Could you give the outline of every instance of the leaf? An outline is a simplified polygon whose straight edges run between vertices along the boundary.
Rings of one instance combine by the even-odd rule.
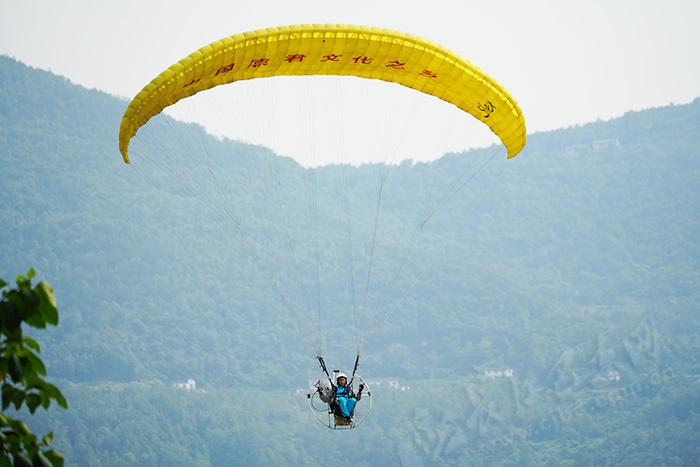
[[[28,436],[33,434],[26,424],[20,420],[11,420],[9,424],[11,429],[22,437]]]
[[[25,372],[24,377],[24,384],[26,389],[37,388],[44,388],[45,382],[33,369],[27,362],[23,367]],[[28,359],[24,359],[26,363]]]
[[[41,305],[42,301],[38,294],[31,290],[21,290],[19,294],[25,306],[21,308],[23,317],[23,318],[28,325],[38,328],[46,328],[46,321],[41,310]]]
[[[41,404],[41,397],[37,394],[32,393],[27,395],[26,400],[26,404],[31,414],[33,414],[38,406]]]
[[[39,296],[32,290],[23,289],[19,291],[18,295],[23,304],[26,313],[28,314],[32,312],[35,308],[39,306],[40,302]]]
[[[48,408],[50,405],[51,400],[49,396],[44,392],[43,391],[40,393],[41,399],[41,404],[44,409],[48,409]]]
[[[17,307],[13,302],[7,301],[2,301],[0,304],[0,317],[3,321],[3,325],[8,331],[4,333],[9,336],[20,327],[21,321],[19,313]]]
[[[64,397],[60,391],[57,387],[49,383],[47,383],[44,389],[44,393],[50,398],[55,399],[59,406],[63,408],[67,408],[67,403]]]
[[[52,431],[46,435],[42,438],[42,441],[45,446],[48,446],[52,444],[53,438],[53,431]]]
[[[66,399],[65,398],[62,394],[62,393],[59,392],[57,398],[56,396],[56,401],[59,406],[65,409],[67,409],[68,408]]]
[[[9,359],[8,366],[8,370],[11,377],[14,381],[18,382],[22,381],[23,373],[22,367],[19,356],[16,354],[12,354]]]
[[[27,351],[26,356],[28,360],[31,364],[34,370],[42,376],[46,376],[47,373],[44,365],[41,359],[31,351]]]
[[[51,463],[53,467],[62,467],[64,464],[64,459],[62,455],[56,451],[54,450],[48,450],[43,453],[46,457]]]
[[[25,399],[25,393],[22,391],[16,391],[12,399],[12,402],[17,410],[19,410],[23,403]]]
[[[20,453],[15,454],[14,461],[14,467],[31,467],[32,463],[28,456],[23,452],[18,452]]]
[[[8,430],[3,432],[4,437],[3,442],[6,450],[12,452],[18,452],[22,449],[21,444],[21,440],[19,436],[13,430]]]
[[[14,394],[17,390],[8,384],[2,386],[2,410],[6,410],[13,398]]]
[[[32,467],[52,467],[52,462],[51,462],[45,457],[43,453],[39,452],[34,456],[32,463]]]
[[[25,316],[24,321],[30,326],[37,328],[42,329],[46,328],[46,321],[42,315],[37,308],[32,312]]]
[[[42,281],[34,289],[40,300],[39,308],[42,315],[46,322],[47,323],[56,326],[58,323],[58,313],[54,294],[53,290],[49,284]]]
[[[29,337],[25,337],[24,340],[25,345],[30,348],[34,350],[38,353],[40,353],[40,347],[38,343],[33,339]]]
[[[36,274],[34,269],[32,268],[31,267],[27,274],[27,277],[30,279],[34,278]]]

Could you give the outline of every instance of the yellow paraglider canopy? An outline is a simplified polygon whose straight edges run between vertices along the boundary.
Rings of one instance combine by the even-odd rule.
[[[462,109],[487,125],[503,142],[510,158],[518,154],[525,145],[526,133],[524,118],[516,101],[505,88],[475,65],[448,49],[434,42],[413,35],[386,29],[349,25],[317,24],[279,27],[233,35],[202,48],[167,69],[151,82],[132,100],[125,113],[120,127],[119,148],[125,162],[129,164],[128,149],[130,140],[149,119],[180,100],[218,85],[257,78],[288,75],[348,75],[394,82],[437,97]]]

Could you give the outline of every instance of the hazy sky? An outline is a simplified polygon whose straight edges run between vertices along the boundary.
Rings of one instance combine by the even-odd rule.
[[[355,0],[351,1],[279,0],[229,1],[127,0],[116,2],[89,0],[38,1],[34,0],[0,0],[0,52],[37,68],[46,69],[70,79],[74,83],[130,99],[164,69],[204,45],[235,33],[275,26],[308,23],[343,23],[375,26],[408,32],[439,42],[480,66],[509,89],[523,108],[529,134],[619,116],[628,111],[691,101],[700,95],[700,0],[617,0],[546,1],[540,0],[478,1]]]

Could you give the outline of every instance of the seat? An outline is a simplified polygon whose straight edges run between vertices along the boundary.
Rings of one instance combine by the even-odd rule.
[[[348,421],[345,417],[339,416],[334,414],[335,424],[337,426],[352,426],[354,423],[354,421],[351,417]]]

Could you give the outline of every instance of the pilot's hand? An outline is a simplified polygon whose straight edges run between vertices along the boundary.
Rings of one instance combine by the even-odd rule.
[[[364,384],[361,383],[359,386],[359,392],[361,392],[364,388]]]
[[[323,388],[319,386],[320,387],[317,387],[318,392],[321,393],[323,392]]]

